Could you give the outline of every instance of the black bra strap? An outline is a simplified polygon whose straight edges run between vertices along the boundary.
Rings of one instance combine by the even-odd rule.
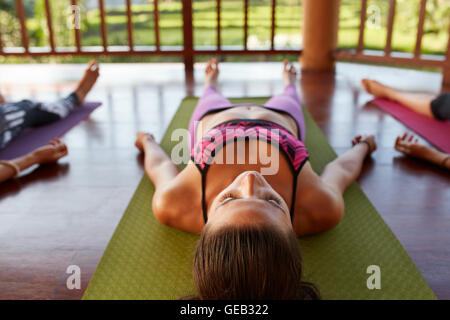
[[[202,208],[203,216],[205,224],[207,223],[207,210],[205,194],[206,180],[206,174],[207,170],[203,171],[201,171],[201,181],[202,187],[201,185],[202,191]]]
[[[298,173],[296,174],[294,174],[293,177],[292,199],[291,206],[290,210],[291,222],[293,222],[294,216],[295,205],[296,199],[296,195],[297,183]]]

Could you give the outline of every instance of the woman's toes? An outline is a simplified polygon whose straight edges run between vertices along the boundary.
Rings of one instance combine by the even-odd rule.
[[[290,71],[292,74],[296,74],[296,70],[294,66],[292,64],[290,70]]]
[[[367,79],[362,79],[361,81],[362,87],[363,85],[364,90],[370,94],[371,93],[370,91],[369,80]]]
[[[367,79],[362,79],[361,82],[361,84],[365,89],[366,85]]]

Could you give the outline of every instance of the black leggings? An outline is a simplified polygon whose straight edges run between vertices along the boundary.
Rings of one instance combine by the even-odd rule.
[[[431,109],[432,113],[436,119],[443,120],[450,120],[450,93],[444,93],[442,94],[441,94],[431,102]]]
[[[79,104],[78,98],[74,92],[67,97],[59,100],[53,103],[39,103],[28,100],[24,100],[14,103],[10,103],[0,104],[0,149],[4,148],[11,140],[27,128],[42,125],[59,120],[68,116],[75,106]]]

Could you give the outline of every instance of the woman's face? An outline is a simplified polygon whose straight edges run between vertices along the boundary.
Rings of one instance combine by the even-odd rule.
[[[218,227],[230,224],[234,225],[249,224],[268,223],[279,227],[283,230],[292,230],[289,208],[283,199],[270,185],[259,172],[253,171],[246,171],[241,174],[225,189],[215,198],[208,212],[208,223],[213,227]]]

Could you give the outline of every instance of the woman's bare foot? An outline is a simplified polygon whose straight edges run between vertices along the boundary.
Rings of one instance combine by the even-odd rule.
[[[208,61],[205,72],[205,87],[212,86],[217,89],[217,84],[219,72],[218,66],[218,62],[216,58],[213,58]]]
[[[142,152],[144,152],[144,144],[148,142],[155,142],[155,138],[153,134],[139,131],[136,135],[135,146]]]
[[[92,60],[89,64],[82,78],[79,82],[76,89],[74,91],[78,98],[80,104],[82,104],[85,98],[88,93],[92,88],[96,81],[99,76],[99,67],[96,61]]]
[[[291,84],[295,84],[297,76],[297,73],[295,68],[291,63],[290,65],[288,61],[286,58],[283,62],[283,71],[282,75],[283,77],[283,82],[285,86],[287,86]]]
[[[361,80],[361,83],[366,92],[377,97],[381,98],[385,97],[389,97],[390,93],[392,89],[386,86],[375,80],[367,79],[366,78]]]

